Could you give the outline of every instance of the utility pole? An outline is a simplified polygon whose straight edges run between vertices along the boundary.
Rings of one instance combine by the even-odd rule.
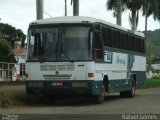
[[[37,16],[37,20],[42,19],[43,19],[43,0],[36,0],[36,6]]]
[[[65,16],[67,16],[67,0],[65,0]]]
[[[73,0],[73,16],[79,16],[79,0]]]

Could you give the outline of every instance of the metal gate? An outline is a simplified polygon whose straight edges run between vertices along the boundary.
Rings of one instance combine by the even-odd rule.
[[[21,63],[21,64],[14,63],[0,62],[0,81],[12,81],[21,80],[25,80],[25,63]]]

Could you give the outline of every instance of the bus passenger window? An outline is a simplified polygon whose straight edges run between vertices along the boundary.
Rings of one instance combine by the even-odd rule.
[[[134,51],[135,51],[135,37],[133,35],[131,38],[130,44],[131,42],[131,50]]]
[[[125,35],[123,32],[121,35],[121,47],[124,51],[126,47]]]
[[[142,53],[145,53],[145,46],[144,39],[140,39],[142,40]]]
[[[107,30],[107,33],[108,37],[106,38],[108,38],[107,42],[109,47],[112,47],[112,42],[113,44],[112,39],[112,31],[109,27]]]
[[[104,46],[108,46],[107,41],[108,43],[107,33],[107,29],[106,28],[102,28],[102,33]]]
[[[97,50],[96,53],[96,58],[98,61],[102,61],[103,59],[103,51],[101,50]]]
[[[102,28],[102,30],[103,42],[104,46],[111,47],[112,47],[112,36],[111,29],[109,28]]]
[[[95,32],[95,56],[97,61],[102,61],[103,59],[103,50],[101,38],[100,32]]]
[[[117,45],[116,41],[117,43],[116,31],[113,31],[113,47],[116,48],[117,47],[116,43]]]
[[[117,36],[116,43],[116,48],[121,49],[121,34],[118,30],[117,33],[116,38]]]
[[[96,32],[95,33],[95,48],[98,49],[102,49],[102,44],[100,38],[101,38],[100,33]]]

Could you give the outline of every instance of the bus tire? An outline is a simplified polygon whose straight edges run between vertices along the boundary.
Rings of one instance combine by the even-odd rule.
[[[94,96],[94,100],[96,104],[102,104],[104,102],[105,96],[105,87],[104,82],[101,86],[101,94],[97,95]]]
[[[135,96],[136,86],[136,81],[134,80],[133,79],[132,84],[131,90],[128,91],[128,97],[133,98]]]
[[[132,82],[132,86],[130,90],[128,91],[121,91],[120,94],[121,97],[133,98],[135,96],[136,86],[136,80],[133,80]]]

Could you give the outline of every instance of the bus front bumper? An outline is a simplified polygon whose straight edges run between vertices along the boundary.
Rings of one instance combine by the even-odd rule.
[[[65,81],[32,81],[30,80],[26,82],[26,90],[27,94],[33,95],[38,94],[44,94],[61,95],[96,95],[101,94],[101,87],[102,81],[85,80],[73,81],[75,80],[71,81],[72,80],[68,81],[64,80]]]

